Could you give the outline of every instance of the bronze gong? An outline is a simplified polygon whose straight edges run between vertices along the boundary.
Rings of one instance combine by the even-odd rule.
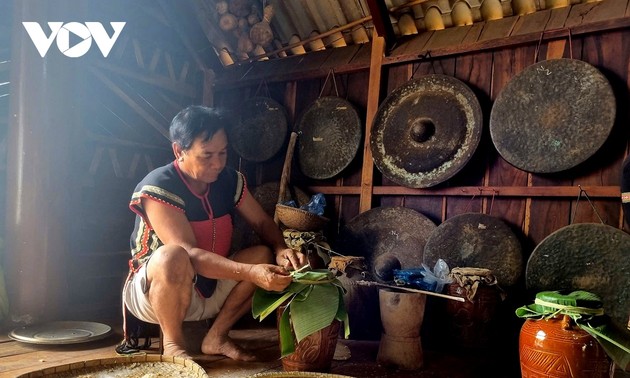
[[[480,105],[475,95],[467,85],[455,78],[443,75],[428,75],[408,82],[390,93],[380,106],[374,119],[371,133],[370,146],[375,164],[385,177],[403,186],[415,188],[422,188],[434,186],[452,177],[463,168],[472,156],[480,141],[482,129],[482,114]]]
[[[246,160],[254,162],[262,162],[267,160],[274,156],[282,147],[286,138],[287,132],[287,116],[285,108],[279,102],[267,97],[252,97],[246,101],[241,108],[234,111],[236,118],[235,123],[230,131],[230,143],[239,156]]]
[[[331,97],[320,97],[312,104],[308,108],[301,117],[297,127],[299,135],[298,142],[298,158],[300,170],[305,176],[315,179],[327,179],[336,176],[352,162],[359,148],[362,136],[361,121],[357,112],[352,104],[343,98]]]
[[[491,110],[490,123],[490,132],[492,140],[499,153],[507,162],[520,169],[535,173],[550,173],[563,171],[582,163],[599,150],[611,132],[615,118],[616,107],[614,94],[608,81],[598,69],[584,61],[568,59],[554,59],[540,62],[528,67],[511,79],[498,96]]]
[[[416,210],[403,207],[377,207],[361,214],[349,221],[341,231],[339,237],[339,252],[345,255],[364,256],[370,273],[375,280],[385,283],[392,280],[392,269],[403,269],[420,267],[423,260],[423,253],[427,240],[436,228],[434,222]]]
[[[435,223],[414,209],[402,207],[378,207],[358,215],[349,221],[342,229],[337,240],[333,245],[333,249],[343,255],[365,257],[367,271],[363,274],[340,276],[339,279],[347,290],[344,298],[352,327],[352,338],[362,340],[378,340],[381,336],[381,320],[379,314],[379,306],[378,291],[375,286],[370,287],[358,285],[355,281],[366,280],[390,283],[393,279],[393,269],[404,269],[421,267],[424,247],[429,236],[436,228]]]
[[[580,223],[563,227],[549,235],[536,246],[527,263],[526,272],[526,287],[534,292],[549,290],[584,290],[597,294],[603,300],[605,312],[618,327],[625,329],[630,311],[630,235],[619,229],[604,224],[588,223]]]
[[[500,286],[511,286],[517,283],[522,274],[523,266],[522,247],[516,235],[504,221],[494,216],[477,213],[465,213],[450,218],[439,225],[429,238],[424,249],[424,263],[432,269],[438,259],[442,258],[448,265],[450,269],[457,267],[473,267],[490,269],[496,278]]]

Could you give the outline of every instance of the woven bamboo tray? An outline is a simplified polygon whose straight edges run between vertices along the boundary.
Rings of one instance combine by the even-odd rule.
[[[321,230],[330,219],[308,212],[308,211],[280,204],[276,204],[276,214],[281,223],[288,228],[300,231],[314,231]]]
[[[326,373],[312,372],[306,372],[297,371],[293,372],[272,372],[258,373],[250,376],[247,378],[354,378],[349,376]]]
[[[90,360],[51,367],[23,374],[16,378],[24,378],[42,377],[55,378],[86,377],[99,378],[103,377],[114,378],[137,378],[153,376],[166,377],[199,378],[209,378],[203,367],[191,360],[175,357],[157,355],[143,355],[127,357],[118,357]]]

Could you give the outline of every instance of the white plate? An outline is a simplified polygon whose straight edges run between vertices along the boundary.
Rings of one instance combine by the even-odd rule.
[[[8,335],[11,339],[27,343],[38,344],[48,344],[52,345],[82,343],[102,339],[109,335],[112,331],[111,327],[105,324],[92,322],[76,321],[58,321],[45,323],[29,325],[17,328],[11,331]]]

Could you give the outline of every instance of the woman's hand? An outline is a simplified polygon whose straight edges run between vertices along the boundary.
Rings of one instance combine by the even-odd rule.
[[[292,281],[292,277],[287,270],[282,267],[270,264],[257,264],[252,266],[251,274],[253,283],[262,288],[269,291],[283,291]]]
[[[289,271],[298,269],[302,267],[308,263],[307,257],[302,253],[289,248],[285,248],[276,253],[276,263],[284,268]]]

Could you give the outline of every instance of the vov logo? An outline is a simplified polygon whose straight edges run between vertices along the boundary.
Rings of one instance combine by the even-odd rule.
[[[87,53],[91,47],[93,39],[104,57],[107,57],[127,22],[109,22],[114,31],[112,36],[110,37],[104,27],[100,22],[85,22],[85,24],[74,22],[62,23],[64,22],[48,22],[51,33],[47,36],[38,22],[22,22],[23,25],[42,58],[46,55],[54,40],[55,40],[58,48],[61,53],[68,57],[75,58],[81,57]],[[70,47],[71,33],[82,40]]]

